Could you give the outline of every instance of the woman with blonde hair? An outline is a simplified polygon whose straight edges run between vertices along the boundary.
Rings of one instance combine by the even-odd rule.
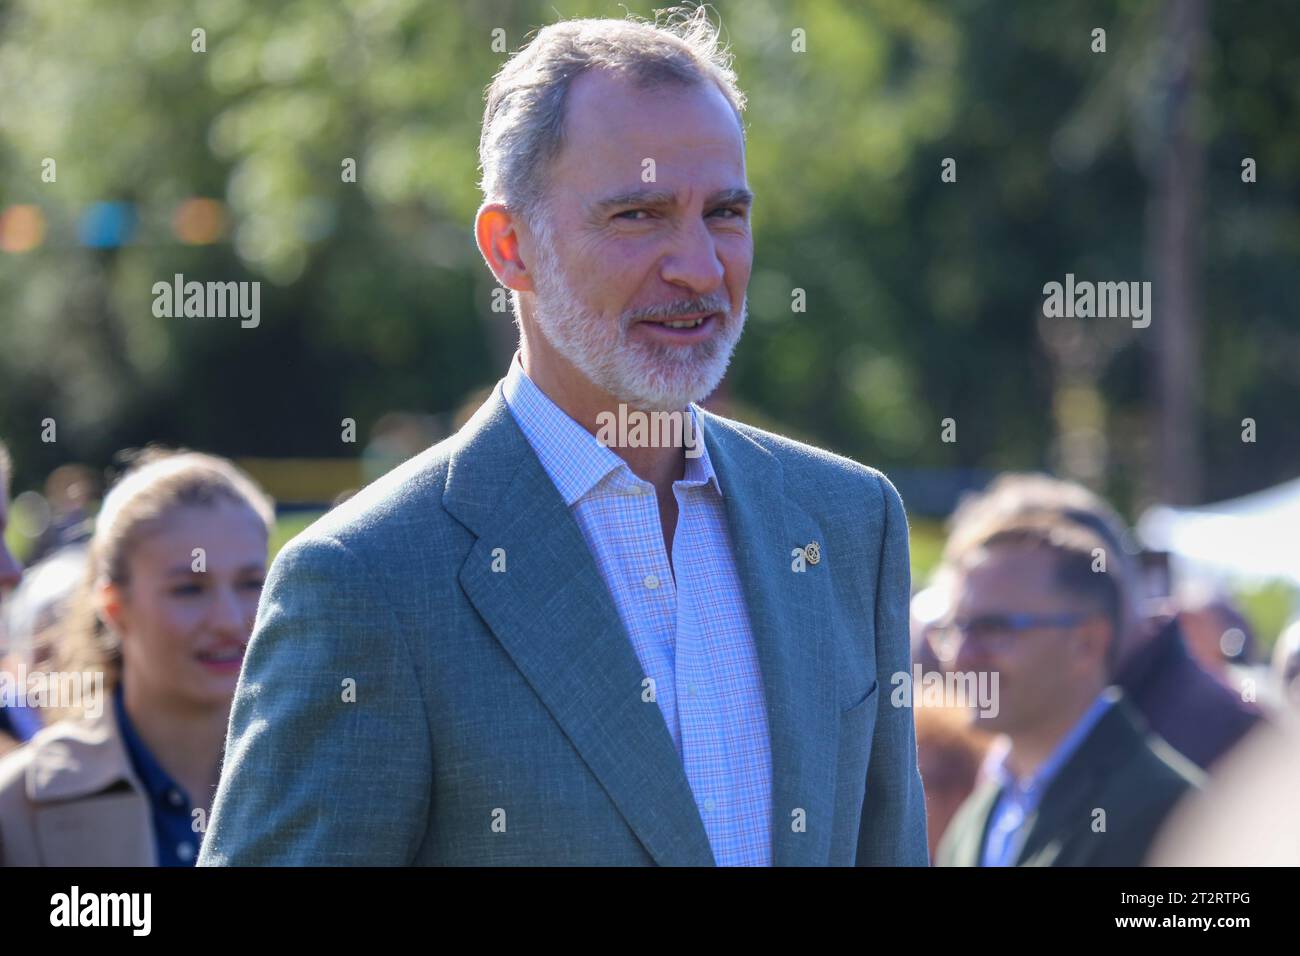
[[[103,688],[103,697],[83,696],[81,709],[45,726],[29,743],[0,760],[0,864],[63,866],[185,866],[194,864],[218,779],[230,706],[266,572],[268,540],[275,513],[271,501],[246,474],[224,458],[200,453],[151,451],[140,457],[105,498],[90,545],[86,579],[58,637],[54,664],[65,682],[71,672]]]

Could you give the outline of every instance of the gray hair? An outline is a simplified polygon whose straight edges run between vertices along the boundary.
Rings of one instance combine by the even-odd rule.
[[[708,17],[707,6],[659,11],[655,23],[633,17],[626,19],[573,19],[545,26],[530,43],[506,62],[488,87],[479,147],[482,191],[487,202],[501,202],[535,228],[542,225],[547,198],[546,170],[561,151],[567,94],[574,79],[591,69],[603,69],[628,77],[638,89],[648,90],[670,85],[689,87],[712,81],[732,105],[744,138],[743,112],[746,101],[731,67],[732,55],[719,44],[719,31]]]

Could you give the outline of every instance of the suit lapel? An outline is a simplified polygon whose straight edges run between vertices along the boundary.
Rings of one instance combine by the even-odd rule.
[[[684,771],[658,706],[642,699],[644,676],[611,598],[579,528],[510,413],[499,386],[462,432],[462,446],[452,457],[443,506],[479,538],[458,575],[467,596],[593,772],[652,857],[661,865],[713,866],[713,854]],[[507,571],[492,572],[494,552],[504,550]]]
[[[1037,809],[1025,823],[1026,837],[1017,856],[1016,865],[1050,865],[1060,848],[1051,846],[1065,834],[1080,832],[1079,828],[1090,825],[1092,808],[1088,801],[1096,801],[1101,792],[1103,780],[1117,764],[1130,756],[1132,744],[1132,724],[1125,705],[1116,691],[1110,690],[1116,700],[1049,784]]]
[[[835,559],[823,552],[822,564],[808,566],[802,574],[792,571],[792,549],[827,540],[815,521],[795,502],[786,497],[781,464],[771,453],[717,416],[705,412],[704,439],[723,494],[733,552],[744,593],[763,680],[770,732],[773,780],[773,861],[776,866],[821,866],[829,862],[840,717],[832,642],[825,632],[827,610],[833,598],[826,561]],[[807,826],[795,828],[801,809]]]
[[[981,866],[983,850],[995,805],[1002,789],[995,781],[986,781],[978,786],[968,798],[968,802],[960,808],[960,817],[953,819],[954,834],[951,848],[941,845],[938,863],[945,866],[972,867]]]

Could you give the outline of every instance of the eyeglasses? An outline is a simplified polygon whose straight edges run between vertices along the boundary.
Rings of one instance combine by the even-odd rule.
[[[927,639],[938,658],[946,661],[954,659],[959,648],[966,641],[974,641],[977,645],[993,651],[1007,650],[1014,646],[1023,632],[1041,628],[1067,628],[1074,627],[1093,616],[1095,612],[1063,612],[1054,614],[1040,614],[1020,613],[982,615],[963,621],[954,619],[936,624],[927,634]]]

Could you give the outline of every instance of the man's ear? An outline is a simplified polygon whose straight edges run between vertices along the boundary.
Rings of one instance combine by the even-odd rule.
[[[106,628],[119,637],[126,631],[127,616],[124,590],[119,584],[104,582],[97,585],[94,595],[94,607],[97,615]]]
[[[522,259],[520,240],[522,225],[502,203],[485,203],[478,211],[475,221],[475,236],[478,247],[489,267],[500,282],[508,288],[518,292],[535,291],[527,266]]]
[[[1087,660],[1090,670],[1099,665],[1104,675],[1108,676],[1107,660],[1109,644],[1117,638],[1109,619],[1105,614],[1098,612],[1088,618],[1078,626],[1076,646]]]

